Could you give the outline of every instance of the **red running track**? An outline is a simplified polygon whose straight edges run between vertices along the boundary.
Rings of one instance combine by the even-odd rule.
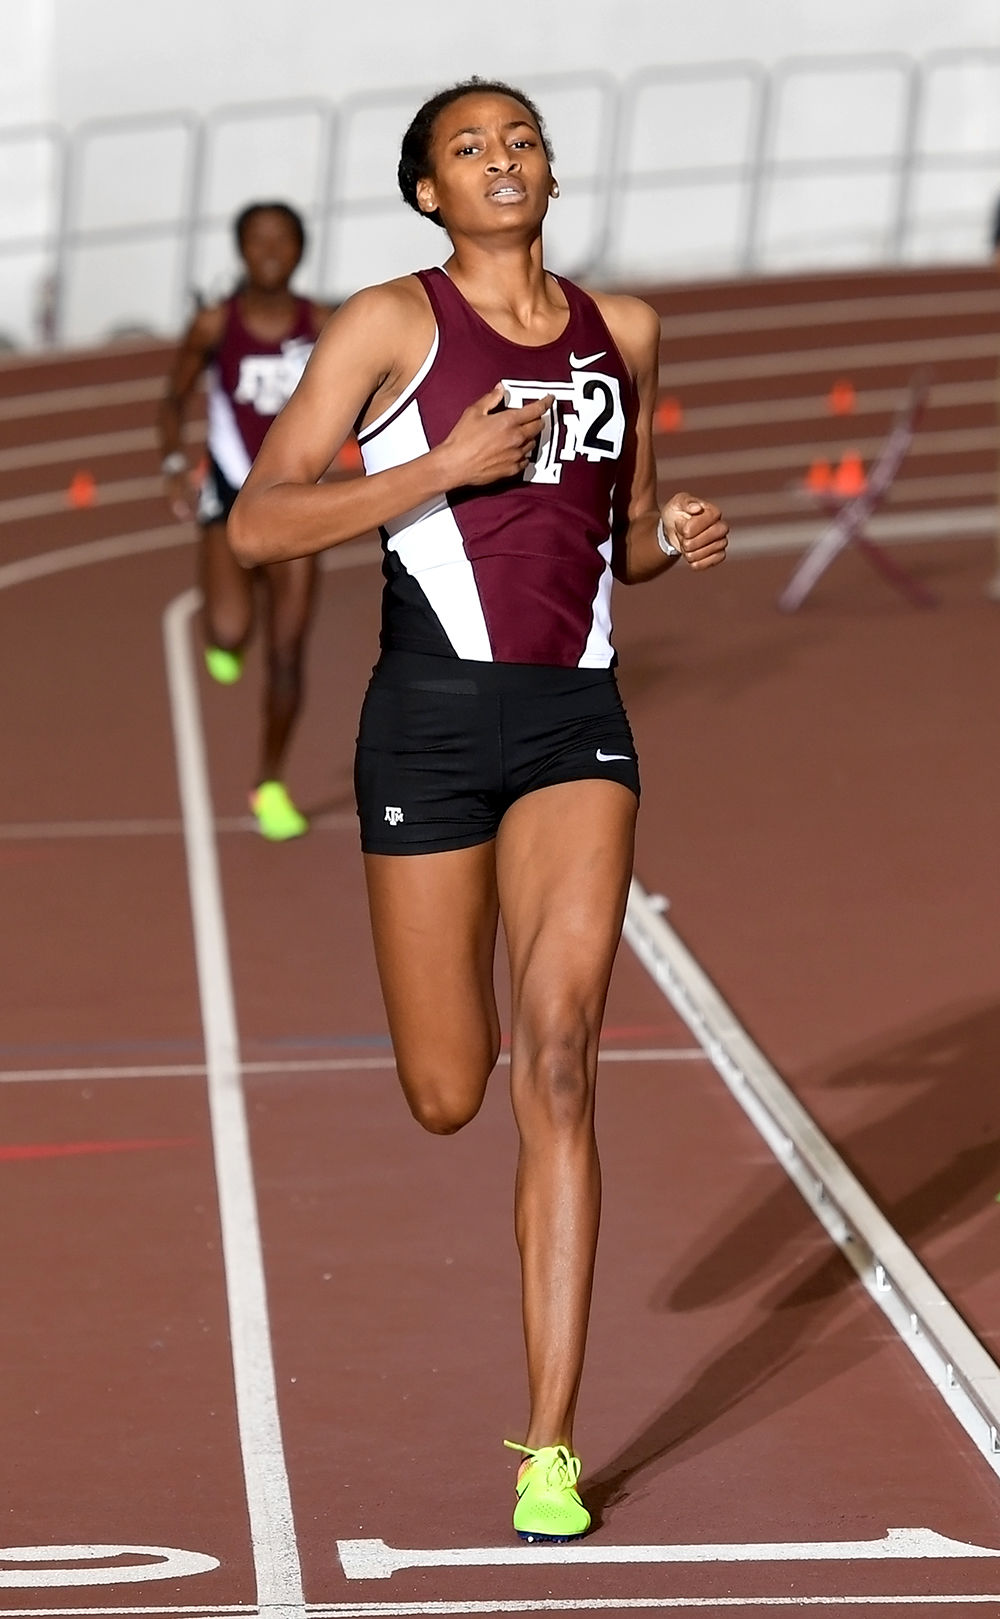
[[[480,1120],[453,1141],[420,1134],[395,1087],[370,955],[350,795],[352,729],[376,638],[378,569],[364,560],[326,575],[293,779],[318,819],[308,840],[275,849],[257,839],[243,810],[258,671],[225,693],[201,679],[181,608],[169,649],[205,737],[214,820],[179,802],[177,691],[171,708],[162,614],[190,589],[192,553],[183,545],[47,574],[0,589],[8,694],[0,722],[7,777],[0,849],[4,903],[0,1131],[5,1277],[0,1611],[12,1614],[507,1613],[831,1606],[839,1613],[1000,1610],[998,1480],[824,1233],[631,951],[623,947],[609,1009],[599,1110],[607,1203],[579,1440],[598,1523],[583,1560],[507,1556],[513,1463],[499,1441],[521,1428],[524,1400],[510,1213],[513,1143],[501,1069]],[[794,622],[773,612],[788,557],[735,560],[717,580],[672,581],[619,598],[622,676],[646,776],[637,870],[747,1026],[987,1346],[995,1348],[997,1172],[995,750],[997,610],[980,595],[991,557],[985,541],[925,542],[904,555],[944,600],[936,615],[915,614],[849,556]],[[874,1556],[892,1528],[925,1529],[991,1554],[954,1556],[940,1539]],[[338,1543],[374,1541],[426,1558],[378,1579],[371,1547],[338,1553]],[[20,538],[19,557],[98,536],[46,535],[44,522]],[[188,888],[191,872],[200,910],[201,995]]]

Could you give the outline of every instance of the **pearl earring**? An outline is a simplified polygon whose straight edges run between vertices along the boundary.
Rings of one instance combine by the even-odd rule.
[[[560,189],[557,181],[553,181],[551,186],[550,195],[552,199],[558,199],[560,195]]]

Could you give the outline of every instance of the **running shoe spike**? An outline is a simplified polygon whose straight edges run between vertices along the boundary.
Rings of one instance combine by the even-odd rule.
[[[505,1447],[521,1452],[526,1458],[520,1466],[515,1487],[517,1499],[513,1517],[513,1528],[524,1542],[564,1542],[578,1538],[586,1533],[591,1523],[590,1515],[583,1505],[576,1488],[581,1468],[580,1461],[564,1444],[533,1449],[505,1439]]]
[[[303,835],[308,829],[309,823],[293,803],[283,783],[279,781],[265,781],[250,796],[250,806],[256,818],[261,835],[272,841],[284,841]]]
[[[242,673],[244,657],[242,652],[236,652],[214,646],[208,646],[205,650],[205,662],[209,673],[219,684],[230,685],[238,681]]]

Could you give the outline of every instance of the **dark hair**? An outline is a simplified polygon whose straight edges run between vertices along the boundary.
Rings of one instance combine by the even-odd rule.
[[[281,215],[297,237],[300,255],[304,252],[306,243],[306,234],[304,222],[297,210],[287,203],[279,201],[252,202],[244,207],[234,220],[233,229],[237,247],[242,251],[246,228],[252,218],[263,212],[272,212]]]
[[[436,118],[447,107],[460,98],[473,93],[502,95],[520,103],[529,113],[537,126],[548,161],[553,162],[554,153],[542,118],[533,101],[520,90],[505,83],[474,76],[441,91],[427,100],[416,113],[403,137],[397,179],[403,199],[413,209],[443,228],[443,222],[438,210],[425,214],[419,206],[416,193],[417,182],[430,174],[430,147]]]

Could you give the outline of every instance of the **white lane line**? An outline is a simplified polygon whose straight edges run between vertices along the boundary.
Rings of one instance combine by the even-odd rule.
[[[173,523],[165,527],[141,531],[62,548],[23,558],[0,566],[0,591],[55,574],[157,550],[193,546],[196,538],[193,526]],[[333,571],[376,563],[382,558],[378,541],[361,539],[337,547],[321,556],[319,565],[322,571]]]
[[[235,1009],[205,751],[190,642],[190,623],[200,604],[200,593],[193,588],[172,601],[164,616],[165,650],[185,838],[220,1213],[237,1411],[259,1604],[269,1609],[269,1619],[293,1619],[303,1611],[304,1594],[279,1417],[256,1198],[241,1077]]]
[[[0,823],[0,842],[22,842],[85,838],[147,837],[152,836],[180,836],[183,832],[183,822],[179,819],[151,819],[93,821]],[[354,830],[357,826],[357,817],[353,811],[326,811],[313,816],[310,822],[311,831],[339,831]],[[232,817],[217,817],[214,822],[215,833],[258,833],[257,824],[251,815]]]
[[[89,458],[99,458],[147,451],[154,455],[158,449],[158,434],[152,426],[142,428],[132,428],[111,432],[91,433],[70,438],[56,439],[0,449],[0,473],[69,462],[86,464]],[[184,440],[198,457],[204,438],[204,427],[193,421],[185,427]]]
[[[814,460],[831,457],[829,436],[812,442],[789,439],[777,446],[708,451],[703,453],[683,453],[684,470],[695,477],[722,470],[731,475],[784,469],[800,476]],[[994,456],[997,439],[996,427],[992,424],[976,429],[951,429],[934,432],[921,431],[916,434],[905,463],[908,469],[927,456],[947,456],[951,461],[968,454]],[[852,437],[851,446],[869,464],[881,451],[886,436],[881,433]]]
[[[900,389],[863,388],[858,391],[855,410],[849,418],[834,417],[825,393],[820,391],[781,398],[744,401],[713,405],[695,405],[684,409],[682,425],[673,433],[663,433],[666,440],[676,437],[683,443],[681,436],[723,430],[740,432],[749,425],[760,425],[822,421],[830,431],[839,423],[838,432],[843,432],[858,419],[876,415],[894,415],[899,406]],[[942,383],[931,386],[927,410],[942,410],[950,407],[984,405],[994,409],[996,397],[996,380],[990,379],[965,383]]]
[[[1000,293],[995,289],[968,292],[900,294],[889,292],[880,295],[808,302],[785,302],[763,307],[757,305],[665,316],[661,317],[661,332],[664,337],[702,336],[723,332],[739,333],[751,330],[777,330],[803,326],[813,330],[820,325],[860,323],[864,321],[916,320],[926,316],[942,320],[957,315],[988,315],[992,327],[1000,323]]]
[[[923,511],[916,510],[877,514],[865,525],[865,534],[886,544],[944,540],[964,536],[994,536],[997,528],[997,508],[995,504],[961,510],[954,508]],[[730,553],[735,558],[784,552],[791,553],[813,543],[828,520],[825,516],[806,521],[782,521],[769,524],[739,524],[730,538]],[[738,498],[731,502],[724,501],[730,520],[737,520],[736,508],[743,508],[746,503]],[[776,512],[780,509],[778,502],[762,502]],[[965,480],[965,489],[975,480]],[[989,480],[983,479],[984,491]]]
[[[92,411],[99,408],[158,400],[164,393],[164,381],[162,376],[113,383],[91,384],[27,394],[10,395],[0,400],[0,421],[80,411]]]
[[[143,1606],[112,1606],[102,1603],[101,1607],[61,1607],[2,1608],[3,1619],[81,1619],[108,1619],[112,1616],[132,1619],[188,1619],[240,1619],[241,1615],[253,1619],[267,1619],[256,1604],[218,1605],[220,1604]]]
[[[970,359],[993,363],[1000,352],[1000,340],[994,334],[909,340],[840,346],[838,333],[830,332],[830,346],[782,354],[769,350],[762,354],[700,360],[696,362],[660,364],[659,383],[669,393],[686,384],[703,385],[713,381],[730,381],[818,372],[824,377],[831,374],[843,376],[868,367],[895,365],[947,364]]]
[[[15,522],[56,515],[73,515],[74,511],[66,490],[56,490],[0,500],[0,522]],[[164,501],[162,476],[156,475],[130,479],[101,481],[96,485],[92,505],[94,509],[133,501],[154,500]]]
[[[936,527],[935,538],[946,538],[952,533],[979,523],[988,507],[957,504],[972,499],[987,502],[990,494],[995,492],[996,476],[985,472],[980,474],[901,478],[888,492],[885,506],[898,508],[892,519],[877,514],[865,530],[874,533],[877,524],[912,522],[918,532],[922,517],[926,519],[925,533]],[[766,512],[785,521],[787,535],[796,533],[790,515],[808,510],[813,504],[803,488],[801,478],[807,468],[801,465],[795,478],[790,478],[784,487],[758,493],[735,492],[724,496],[727,512],[736,511],[742,516],[758,516]],[[657,463],[658,474],[671,482],[685,466],[684,459],[661,457]],[[714,476],[720,479],[725,475],[724,456],[720,455]],[[923,501],[935,503],[933,508],[922,515],[919,508]],[[816,523],[821,524],[827,520],[821,508],[817,509]]]
[[[440,1616],[549,1613],[556,1612],[664,1611],[698,1609],[716,1612],[722,1609],[814,1607],[902,1607],[992,1605],[1000,1604],[1000,1593],[962,1595],[816,1596],[738,1596],[535,1599],[369,1603],[340,1603],[310,1606],[307,1611],[311,1619],[426,1619]]]
[[[705,1610],[752,1608],[830,1607],[911,1608],[981,1605],[1000,1605],[1000,1592],[991,1593],[794,1596],[762,1596],[506,1599],[453,1601],[443,1600],[417,1601],[310,1603],[303,1610],[308,1619],[445,1619],[449,1616],[581,1612]],[[271,1619],[259,1607],[218,1605],[197,1608],[178,1606],[103,1606],[98,1610],[93,1607],[59,1607],[3,1608],[4,1619],[231,1619]]]
[[[1000,1477],[1000,1367],[862,1186],[760,1049],[755,1045],[707,975],[662,915],[663,905],[632,880],[623,935],[667,999],[703,1047],[718,1072],[797,1189],[994,1472]]]
[[[18,586],[33,580],[103,562],[154,551],[194,545],[194,534],[190,526],[173,523],[167,526],[61,548],[10,562],[0,567],[0,591]],[[61,509],[68,510],[64,501]]]
[[[101,1607],[49,1607],[33,1606],[26,1609],[3,1607],[3,1619],[46,1619],[78,1619],[79,1615],[91,1619],[107,1619],[109,1615],[126,1619],[145,1619],[146,1615],[153,1619],[221,1619],[240,1619],[241,1615],[253,1619],[264,1619],[257,1604],[143,1605],[108,1605],[102,1602]]]
[[[708,1609],[819,1607],[900,1607],[1000,1605],[1000,1592],[991,1593],[792,1596],[762,1596],[511,1599],[309,1603],[303,1610],[308,1619],[444,1619],[448,1616],[568,1612],[657,1611]],[[244,1619],[271,1619],[257,1605],[167,1606],[102,1606],[98,1610],[93,1607],[59,1607],[3,1608],[4,1619]]]
[[[386,1580],[398,1571],[420,1568],[634,1565],[870,1561],[962,1558],[1000,1558],[1000,1551],[955,1540],[925,1528],[890,1528],[882,1539],[814,1542],[627,1545],[574,1544],[401,1550],[389,1546],[381,1539],[338,1540],[337,1548],[344,1575],[349,1580]]]
[[[0,1069],[0,1084],[40,1082],[82,1082],[112,1079],[143,1079],[197,1077],[207,1074],[206,1064],[192,1063],[106,1067],[85,1067],[42,1069]],[[260,1076],[293,1074],[353,1072],[395,1069],[395,1059],[388,1053],[382,1055],[263,1061],[242,1061],[240,1066],[242,1074]],[[601,1051],[599,1061],[603,1063],[707,1063],[709,1059],[700,1047],[688,1048],[610,1048]],[[498,1060],[498,1067],[509,1067],[509,1053],[503,1052]]]

